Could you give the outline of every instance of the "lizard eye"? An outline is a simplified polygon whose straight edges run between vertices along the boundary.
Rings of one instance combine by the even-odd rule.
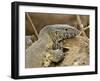
[[[69,29],[64,29],[67,31]]]

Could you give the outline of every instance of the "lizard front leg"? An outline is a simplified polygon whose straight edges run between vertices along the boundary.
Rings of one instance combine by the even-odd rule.
[[[48,53],[47,51],[43,60],[43,66],[46,67],[50,66],[52,62],[54,63],[58,63],[60,61],[64,58],[64,54],[62,50],[58,49],[54,50],[48,50]]]

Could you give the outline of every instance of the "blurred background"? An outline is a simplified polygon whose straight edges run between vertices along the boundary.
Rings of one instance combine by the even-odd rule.
[[[74,15],[68,14],[59,14],[45,13],[34,13],[26,12],[25,14],[25,18],[26,18],[25,22],[26,26],[25,24],[26,28],[26,35],[33,35],[34,34],[34,30],[32,26],[32,24],[33,24],[37,31],[39,34],[39,32],[45,25],[56,24],[67,24],[78,28],[79,26],[77,20],[77,16],[76,15],[78,14],[72,14]],[[89,15],[80,15],[80,18],[83,25],[85,27],[89,26]],[[87,36],[89,36],[88,32],[89,34],[89,29],[86,30]],[[30,22],[30,20],[31,19],[32,22]],[[30,19],[28,18],[30,17]]]

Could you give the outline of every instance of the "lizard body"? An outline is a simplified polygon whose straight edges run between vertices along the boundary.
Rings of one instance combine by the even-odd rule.
[[[46,67],[50,65],[51,62],[58,62],[64,58],[64,54],[62,49],[60,48],[62,48],[60,44],[61,41],[67,38],[71,38],[77,36],[75,35],[79,34],[79,30],[77,30],[77,29],[66,24],[56,24],[52,25],[48,25],[43,28],[42,29],[39,34],[39,39],[35,42],[28,48],[26,49],[25,62],[25,67],[28,68],[39,67],[46,66]],[[43,62],[45,61],[49,62],[46,64]],[[43,58],[47,57],[48,55],[48,60],[47,58],[45,59]]]

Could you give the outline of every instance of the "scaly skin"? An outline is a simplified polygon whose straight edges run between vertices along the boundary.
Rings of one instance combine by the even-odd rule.
[[[79,34],[79,30],[77,30],[77,29],[66,24],[57,24],[53,25],[48,25],[43,28],[40,32],[39,35],[39,39],[35,42],[27,49],[26,48],[25,61],[25,67],[28,68],[40,67],[44,66],[48,67],[47,66],[49,66],[51,62],[56,62],[56,63],[63,59],[64,58],[64,54],[62,49],[62,45],[61,41],[67,38],[71,38],[74,37]],[[46,59],[48,63],[47,64],[46,66],[46,63]],[[47,56],[49,55],[49,57],[48,58],[44,58],[47,57]]]

